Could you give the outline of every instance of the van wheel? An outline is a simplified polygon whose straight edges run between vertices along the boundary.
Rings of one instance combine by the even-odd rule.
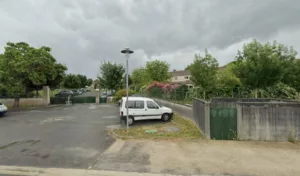
[[[162,120],[166,122],[169,121],[170,117],[170,115],[166,113],[162,115]]]
[[[133,124],[134,120],[135,119],[131,116],[129,116],[128,119],[128,124],[129,126]]]

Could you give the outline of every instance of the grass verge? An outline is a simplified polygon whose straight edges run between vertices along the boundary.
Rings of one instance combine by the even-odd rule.
[[[202,136],[199,130],[192,121],[184,118],[176,114],[175,114],[170,122],[151,125],[135,126],[134,125],[129,128],[128,131],[125,129],[114,129],[113,132],[119,136],[121,138],[139,138],[154,139],[158,139],[179,138],[185,138],[190,139],[201,138]],[[166,127],[174,127],[179,129],[179,131],[168,132]],[[151,133],[145,133],[145,130],[157,130],[157,132]]]

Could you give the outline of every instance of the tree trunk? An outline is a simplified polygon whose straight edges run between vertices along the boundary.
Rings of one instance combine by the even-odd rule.
[[[255,98],[258,98],[258,89],[256,88],[255,90],[254,88],[254,92]]]
[[[38,99],[39,96],[38,89],[36,87],[36,96]]]
[[[19,108],[20,97],[18,96],[19,97],[15,97],[14,102],[13,108]]]
[[[206,99],[206,93],[207,92],[203,91],[203,97],[205,101]]]

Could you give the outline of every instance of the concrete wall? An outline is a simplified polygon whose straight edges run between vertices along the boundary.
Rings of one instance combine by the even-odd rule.
[[[300,103],[255,103],[237,103],[237,130],[238,138],[245,140],[258,140],[281,141],[286,141],[289,139],[300,140]]]
[[[50,88],[48,86],[44,86],[43,89],[43,97],[41,98],[21,98],[19,104],[21,107],[24,106],[38,106],[49,105],[50,103]],[[14,104],[14,98],[11,98],[7,99],[0,99],[0,102],[5,104],[7,106],[12,107]]]
[[[44,102],[44,98],[21,98],[20,101],[20,106],[38,106],[47,105]],[[0,99],[0,102],[5,104],[7,106],[12,107],[14,103],[14,99]]]
[[[297,101],[287,100],[274,99],[260,98],[212,98],[211,103],[211,108],[235,108],[237,103],[250,102],[262,102],[266,103],[271,102],[295,102]]]
[[[193,119],[192,112],[192,107],[187,106],[173,103],[162,100],[156,99],[154,100],[160,105],[171,108],[173,111],[181,115],[182,116],[187,117],[185,118]]]

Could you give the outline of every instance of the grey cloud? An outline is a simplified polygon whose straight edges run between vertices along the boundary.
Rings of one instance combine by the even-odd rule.
[[[250,38],[256,38],[262,40],[275,39],[278,33],[290,30],[300,31],[300,13],[299,9],[300,1],[296,0],[264,0],[260,1],[252,0],[213,0],[186,0],[182,1],[168,0],[61,0],[1,0],[0,5],[0,22],[1,26],[0,41],[0,51],[3,51],[3,47],[7,41],[25,41],[35,46],[46,45],[52,47],[54,55],[58,61],[67,64],[70,72],[86,74],[91,77],[96,77],[101,60],[111,60],[123,64],[124,56],[120,54],[120,50],[125,47],[132,47],[136,52],[131,56],[130,69],[143,66],[148,59],[155,58],[166,60],[172,64],[172,68],[184,67],[185,63],[193,60],[194,53],[202,51],[206,48],[210,48],[218,55],[220,63],[224,63],[232,59],[235,47],[240,47],[242,41],[246,41]],[[290,42],[300,47],[300,44],[294,40]],[[184,61],[177,61],[184,57]],[[223,53],[225,58],[221,58]]]

